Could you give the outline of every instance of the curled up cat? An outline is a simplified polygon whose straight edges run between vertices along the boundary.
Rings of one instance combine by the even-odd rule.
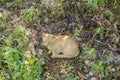
[[[73,37],[66,35],[56,35],[50,34],[42,33],[42,37],[43,45],[47,47],[49,51],[48,53],[52,53],[51,58],[70,58],[75,57],[79,55],[79,47],[77,42]]]

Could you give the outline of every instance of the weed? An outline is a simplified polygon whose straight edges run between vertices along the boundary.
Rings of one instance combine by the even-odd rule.
[[[0,74],[0,80],[4,80],[4,73],[3,70]]]
[[[88,48],[87,52],[86,50],[87,55],[86,56],[86,60],[87,58],[90,59],[88,58],[93,59],[96,57],[96,52],[95,48]]]
[[[68,76],[67,75],[66,80],[79,80],[79,77],[77,76],[72,76],[74,75],[70,76]]]
[[[37,58],[29,59],[23,59],[21,62],[20,58],[21,56],[24,57],[26,56],[24,56],[15,48],[8,47],[4,47],[4,53],[3,53],[5,61],[3,62],[7,63],[9,74],[9,75],[13,77],[11,78],[15,80],[16,79],[23,79],[21,78],[26,79],[26,77],[29,79],[40,79],[40,76],[42,72],[42,68],[40,64],[36,62],[38,62],[38,59]],[[32,77],[28,77],[31,75],[32,75]]]
[[[73,35],[75,39],[78,39],[78,37],[80,33],[81,32],[83,27],[81,25],[81,28],[77,30],[76,29]]]
[[[91,47],[91,45],[90,45],[86,48],[85,49],[85,54],[83,54],[79,56],[81,62],[83,59],[93,59],[97,56],[96,55],[97,52],[95,48]]]
[[[105,74],[107,76],[109,71],[111,71],[112,67],[112,65],[105,65],[106,63],[105,64],[105,59],[102,59],[97,63],[90,64],[92,65],[90,66],[98,72],[102,74]]]
[[[14,29],[14,30],[11,34],[9,33],[7,37],[6,35],[5,42],[8,44],[1,44],[0,47],[0,53],[1,51],[0,58],[0,71],[3,71],[1,72],[0,73],[0,78],[3,79],[9,79],[16,80],[16,79],[20,80],[24,79],[22,80],[33,80],[37,79],[40,80],[41,72],[42,74],[43,70],[40,63],[39,64],[38,58],[32,57],[27,57],[31,54],[26,54],[27,49],[29,41],[29,37],[28,39],[25,35],[26,31],[26,29],[20,26],[19,26]]]
[[[104,2],[107,6],[109,0],[104,0]]]
[[[74,66],[69,66],[67,69],[67,71],[72,71],[74,68]]]
[[[13,0],[13,1],[9,3],[8,7],[10,7],[14,8],[22,6],[22,0]]]
[[[93,68],[99,72],[103,74],[104,72],[105,60],[100,60],[97,65],[96,63],[92,64],[91,65],[92,69]]]
[[[7,6],[8,8],[12,8],[21,7],[22,5],[22,0],[1,0],[0,3],[3,5]]]
[[[89,58],[90,57],[96,57],[96,54],[97,52],[95,48],[91,47],[91,45],[89,45],[86,50],[86,52]]]
[[[95,11],[97,9],[99,9],[97,8],[105,4],[108,4],[108,0],[87,0],[87,5],[88,3],[91,7],[90,6],[90,10]]]
[[[103,12],[102,15],[102,16],[107,18],[111,15],[110,11],[107,10]]]
[[[95,48],[91,48],[88,50],[88,54],[93,55],[97,54],[96,53],[96,52]]]
[[[5,4],[6,2],[6,0],[0,0],[0,3]]]
[[[101,26],[97,28],[96,28],[95,32],[96,30],[96,34],[98,34],[102,40],[105,30],[106,29],[102,26]]]
[[[19,27],[16,27],[15,31],[13,33],[14,37],[18,38],[19,37],[23,37],[24,36],[26,32],[26,28],[21,26],[17,26]]]
[[[82,2],[78,4],[82,7],[85,7],[87,5],[86,2]]]
[[[98,8],[98,3],[97,5],[98,1],[99,0],[86,0],[88,1],[88,5],[89,4],[92,6],[91,9],[92,10],[94,11],[95,10]]]
[[[7,28],[7,14],[3,13],[0,13],[0,30],[2,30],[6,28]]]
[[[39,10],[33,7],[31,7],[31,8],[23,10],[22,11],[21,15],[22,13],[22,19],[27,22],[32,22],[33,20],[37,20],[40,14]]]

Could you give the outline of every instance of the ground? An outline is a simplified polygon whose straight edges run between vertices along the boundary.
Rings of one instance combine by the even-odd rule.
[[[0,44],[2,45],[9,46],[10,41],[9,40],[10,37],[6,37],[10,34],[12,37],[12,47],[16,47],[20,42],[22,46],[24,43],[24,48],[22,48],[22,49],[26,48],[24,54],[30,55],[31,59],[37,58],[38,63],[42,66],[42,72],[39,76],[41,80],[119,80],[120,78],[120,20],[118,15],[118,17],[114,16],[114,13],[113,13],[111,8],[105,7],[101,7],[94,10],[94,8],[90,8],[90,6],[85,4],[82,4],[82,0],[78,0],[77,3],[72,4],[66,1],[67,2],[62,3],[62,5],[57,5],[60,3],[54,3],[54,6],[44,2],[45,1],[33,0],[23,0],[23,2],[20,2],[16,0],[11,1],[13,0],[7,2],[7,1],[0,5],[0,16],[1,22],[0,26],[2,27],[0,29],[1,33]],[[41,34],[42,32],[54,34],[59,34],[63,35],[64,34],[72,36],[78,41],[80,50],[80,54],[77,57],[69,59],[62,59],[54,58],[56,59],[51,58],[46,47],[42,45],[42,41]],[[22,36],[19,41],[18,39],[22,34],[22,30],[20,34],[17,33],[21,28],[26,30],[24,37]],[[0,65],[0,71],[4,71],[3,68],[3,67],[7,65],[8,64],[2,64],[3,62],[2,63],[1,61],[2,67]],[[6,75],[7,73],[7,69],[8,69],[8,75],[11,73],[9,68],[5,68],[4,67]],[[21,78],[14,78],[10,76],[10,78],[3,78],[3,80],[6,79],[10,79],[8,80],[14,79],[18,79],[19,80]],[[7,18],[4,17],[3,13],[7,14]],[[17,48],[19,52],[19,48],[22,53],[21,47]],[[24,57],[23,57],[19,60],[24,61]],[[10,26],[6,28],[3,28],[7,25],[6,24]],[[2,24],[2,20],[7,23]],[[29,61],[29,59],[25,57],[25,59]],[[14,33],[13,36],[10,32]],[[29,41],[27,42],[26,43],[28,37]],[[33,79],[37,79],[36,77],[34,78],[30,78]],[[30,73],[29,76],[33,76]],[[0,48],[0,49],[2,53],[1,46]],[[16,1],[15,3],[12,1]],[[21,40],[23,37],[22,42]],[[2,61],[2,57],[1,60]]]

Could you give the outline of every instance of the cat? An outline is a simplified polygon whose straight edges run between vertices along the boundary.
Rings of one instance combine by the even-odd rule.
[[[56,35],[50,34],[42,33],[42,37],[43,45],[47,47],[49,51],[48,53],[52,53],[51,58],[70,58],[75,57],[79,55],[79,47],[77,41],[74,41],[76,40],[72,37],[67,35]]]

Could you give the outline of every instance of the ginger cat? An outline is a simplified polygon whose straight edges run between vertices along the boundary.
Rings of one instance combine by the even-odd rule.
[[[55,35],[43,33],[42,34],[43,45],[47,47],[49,49],[49,53],[52,53],[52,56],[50,57],[55,58],[71,58],[77,56],[78,56],[79,52],[79,48],[78,43],[74,40],[75,39],[67,35]]]

